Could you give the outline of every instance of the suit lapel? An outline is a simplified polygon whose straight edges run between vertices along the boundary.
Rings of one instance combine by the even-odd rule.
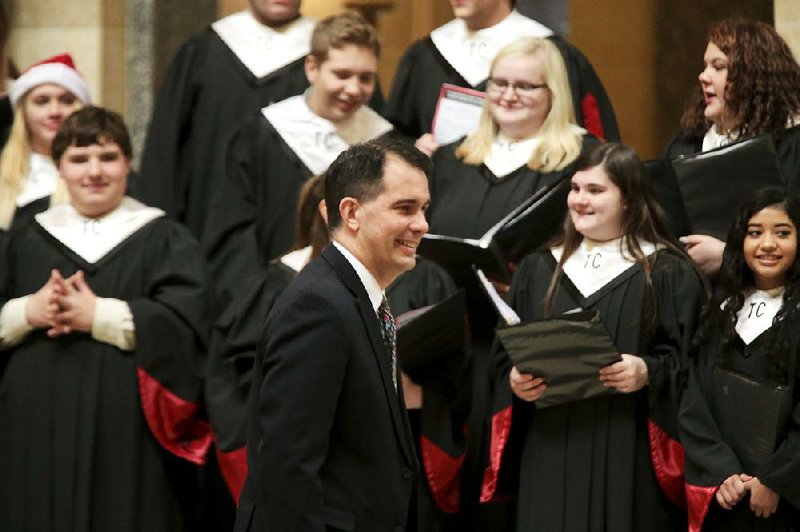
[[[329,245],[322,253],[322,257],[328,262],[357,300],[360,316],[371,345],[373,354],[379,367],[381,378],[397,436],[407,460],[413,464],[412,452],[410,446],[411,439],[409,427],[403,410],[405,406],[400,379],[398,374],[398,388],[395,392],[391,374],[391,356],[384,343],[381,334],[379,321],[370,301],[367,293],[360,279],[348,261],[333,245]]]

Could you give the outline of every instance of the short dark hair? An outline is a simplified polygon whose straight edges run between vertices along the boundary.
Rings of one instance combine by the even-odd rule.
[[[117,143],[126,158],[132,159],[132,149],[129,133],[121,116],[117,113],[98,106],[86,106],[71,114],[61,125],[52,143],[52,157],[57,164],[66,150],[71,146],[85,147],[93,144],[108,143]]]
[[[311,37],[310,54],[319,63],[326,62],[330,48],[340,49],[348,45],[353,45],[371,50],[377,59],[380,55],[381,47],[379,35],[375,27],[360,15],[353,12],[347,12],[325,18],[316,25]]]
[[[340,224],[339,205],[344,198],[351,197],[363,203],[370,201],[382,193],[384,189],[383,178],[387,157],[396,157],[414,168],[418,169],[428,176],[430,161],[426,155],[410,144],[390,137],[381,137],[364,143],[353,145],[338,156],[325,173],[325,196],[328,215],[328,226],[331,233],[337,229]]]

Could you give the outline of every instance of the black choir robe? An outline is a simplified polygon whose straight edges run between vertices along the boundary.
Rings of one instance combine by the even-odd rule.
[[[131,184],[131,195],[145,203],[165,210],[168,216],[187,225],[197,239],[201,238],[212,194],[224,171],[224,147],[240,122],[269,104],[303,92],[308,85],[304,70],[304,58],[300,58],[261,78],[256,78],[210,26],[192,38],[179,50],[170,67],[157,97],[142,156],[140,177]]]
[[[792,345],[793,357],[787,365],[788,381],[793,388],[792,411],[785,440],[779,442],[773,455],[761,471],[745,471],[729,446],[720,437],[718,425],[712,414],[711,406],[717,401],[712,384],[713,366],[717,364],[765,381],[771,381],[770,363],[762,349],[774,338],[775,332],[768,328],[747,346],[737,336],[734,346],[724,350],[718,340],[700,351],[694,360],[688,386],[683,398],[680,415],[680,436],[686,451],[686,488],[689,510],[690,530],[747,531],[789,530],[791,525],[800,528],[800,362],[800,346]],[[749,507],[749,498],[745,497],[731,510],[724,510],[717,503],[714,495],[722,482],[730,475],[744,473],[758,477],[766,485],[781,496],[776,513],[768,519],[756,517]]]
[[[434,154],[430,184],[431,192],[431,205],[428,212],[430,233],[466,238],[479,238],[496,223],[540,189],[572,175],[574,168],[571,164],[562,170],[549,172],[535,171],[524,165],[505,176],[498,178],[484,165],[469,165],[457,158],[455,152],[462,139],[439,149]],[[583,139],[583,152],[597,144],[597,140],[587,134]]]
[[[683,490],[677,436],[677,407],[692,336],[704,297],[701,279],[689,261],[662,250],[658,253],[651,276],[656,306],[648,304],[643,268],[635,264],[586,299],[565,274],[561,276],[553,304],[552,316],[578,308],[597,311],[620,352],[641,355],[648,367],[649,385],[633,394],[616,394],[538,410],[535,404],[514,399],[507,378],[512,364],[506,353],[499,349],[495,357],[495,400],[490,453],[492,459],[486,473],[482,496],[485,501],[498,494],[498,488],[517,487],[517,529],[529,531],[595,531],[686,530],[685,513],[670,501],[679,503]],[[524,322],[543,318],[542,304],[557,263],[549,250],[527,256],[515,273],[510,292],[510,303]]]
[[[414,139],[430,131],[441,87],[443,82],[482,91],[486,90],[485,80],[474,86],[470,85],[444,58],[429,36],[428,37],[415,43],[405,52],[396,71],[393,85],[383,113],[399,132]],[[599,78],[587,58],[576,48],[560,37],[555,35],[548,38],[557,46],[563,57],[566,65],[577,123],[599,138],[611,141],[620,141],[620,133],[611,103]]]
[[[538,190],[561,179],[569,179],[574,171],[572,164],[563,170],[546,173],[532,170],[525,165],[499,179],[484,165],[471,165],[463,162],[454,155],[460,141],[438,148],[434,155],[430,182],[431,205],[428,211],[429,232],[463,238],[479,238],[496,223]],[[433,441],[440,444],[438,465],[442,474],[449,470],[448,482],[440,481],[439,507],[447,513],[459,512],[470,522],[479,498],[485,463],[489,459],[486,438],[490,428],[486,424],[490,414],[490,405],[488,384],[490,349],[498,317],[483,296],[473,288],[467,292],[471,342],[470,390],[467,391],[470,413],[467,420],[463,412],[452,411],[453,420],[463,415],[461,426],[454,422],[453,441],[449,441],[446,434],[442,433]],[[502,525],[501,510],[491,510],[490,522],[476,526],[494,528]],[[458,445],[460,431],[467,422],[467,454],[463,445]],[[583,150],[595,145],[599,142],[589,134],[583,137]]]
[[[205,393],[206,407],[215,437],[217,460],[223,477],[235,501],[239,498],[247,474],[246,451],[248,397],[251,389],[257,344],[267,317],[277,299],[298,273],[285,264],[279,262],[268,265],[248,280],[244,281],[218,319],[212,332],[205,375]]]
[[[260,114],[246,119],[232,137],[228,147],[225,165],[225,175],[207,213],[207,227],[205,234],[204,251],[209,263],[217,293],[223,303],[229,303],[233,292],[242,280],[253,276],[270,260],[278,257],[289,250],[296,237],[296,205],[300,188],[313,174],[286,143],[268,120]]]
[[[208,213],[203,247],[209,264],[218,297],[224,305],[230,301],[232,293],[241,281],[254,275],[264,264],[288,251],[296,237],[296,203],[301,186],[314,174],[289,146],[271,123],[260,113],[245,120],[233,135],[228,146],[225,164],[225,174],[215,194]]]
[[[98,297],[113,297],[127,302],[133,315],[136,342],[134,350],[127,353],[78,331],[52,340],[43,329],[31,332],[20,344],[0,352],[5,368],[0,381],[0,501],[0,529],[10,532],[114,530],[120,532],[193,531],[195,464],[203,463],[212,438],[207,423],[198,417],[198,401],[201,391],[201,359],[209,326],[205,268],[196,243],[185,228],[163,217],[150,221],[93,264],[85,261],[33,221],[12,231],[0,260],[0,303],[38,291],[56,267],[65,277],[83,269],[87,283]]]

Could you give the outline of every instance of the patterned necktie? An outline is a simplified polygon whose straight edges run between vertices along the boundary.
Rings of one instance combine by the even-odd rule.
[[[391,355],[392,380],[396,392],[397,390],[397,369],[396,346],[396,323],[385,295],[378,309],[378,315],[381,325],[381,331],[384,342]]]

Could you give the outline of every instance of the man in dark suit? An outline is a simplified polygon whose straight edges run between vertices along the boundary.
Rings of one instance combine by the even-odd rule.
[[[325,195],[332,244],[300,273],[279,299],[266,324],[259,350],[259,368],[264,377],[259,387],[248,446],[249,473],[238,510],[236,530],[296,532],[314,530],[405,531],[410,504],[417,482],[417,466],[394,350],[393,318],[386,311],[383,290],[401,273],[414,267],[416,248],[427,229],[424,212],[429,202],[426,156],[411,147],[384,139],[354,146],[341,154],[327,170]]]

